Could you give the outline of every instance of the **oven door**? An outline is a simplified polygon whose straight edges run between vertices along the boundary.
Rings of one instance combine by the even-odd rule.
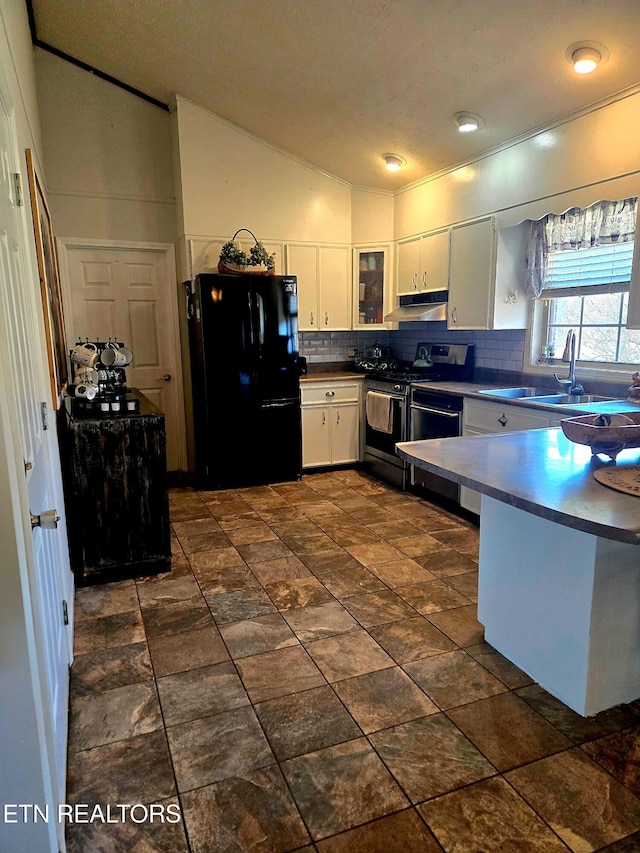
[[[461,412],[442,410],[433,407],[412,405],[411,410],[410,440],[417,440],[458,436],[460,432]]]
[[[395,449],[396,442],[405,441],[407,436],[406,421],[406,397],[388,393],[391,401],[392,412],[391,416],[392,428],[390,433],[381,432],[371,426],[365,416],[365,454],[385,461],[397,467],[403,467],[404,463],[397,455]],[[385,393],[380,391],[376,393]]]
[[[454,437],[461,434],[461,412],[441,409],[435,406],[423,405],[416,405],[412,403],[410,410],[410,440],[423,440],[437,438]],[[419,486],[455,502],[459,503],[459,485],[442,477],[411,465],[410,470],[410,481],[412,486]]]

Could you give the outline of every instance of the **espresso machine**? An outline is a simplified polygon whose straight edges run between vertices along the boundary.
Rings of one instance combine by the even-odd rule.
[[[69,413],[74,417],[139,413],[139,399],[131,393],[127,385],[126,367],[133,361],[133,352],[121,342],[115,339],[92,341],[79,339],[69,354],[72,368],[73,380],[66,387],[65,391]]]

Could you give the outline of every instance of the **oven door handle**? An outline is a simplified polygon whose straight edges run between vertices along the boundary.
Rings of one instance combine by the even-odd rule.
[[[454,412],[422,406],[411,405],[410,409],[414,410],[426,412],[440,416],[459,419],[461,412]]]
[[[404,397],[392,394],[382,391],[376,391],[374,392],[388,397],[393,401],[396,401],[403,405],[406,403],[406,398]],[[364,389],[367,391],[375,389]]]

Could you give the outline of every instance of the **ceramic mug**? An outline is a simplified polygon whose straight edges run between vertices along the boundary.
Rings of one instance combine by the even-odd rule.
[[[129,348],[112,344],[103,350],[101,354],[100,359],[103,365],[114,368],[127,366],[132,361],[133,355]]]
[[[97,386],[80,382],[74,383],[67,386],[67,392],[70,397],[81,398],[88,400],[92,400],[96,397],[98,390]]]
[[[99,379],[98,371],[94,368],[86,366],[80,366],[75,370],[74,383],[77,383],[81,382],[88,385],[98,385]]]
[[[97,361],[99,356],[97,346],[94,344],[87,341],[86,343],[78,343],[73,349],[70,356],[72,362],[79,365],[83,365],[88,367],[93,368]]]

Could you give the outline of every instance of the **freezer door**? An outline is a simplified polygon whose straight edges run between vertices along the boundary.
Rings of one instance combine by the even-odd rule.
[[[231,411],[227,408],[220,412],[220,418],[213,422],[206,444],[206,454],[202,458],[203,466],[198,472],[200,485],[209,488],[232,488],[296,480],[301,476],[301,423],[299,402],[295,400],[269,403],[251,409]]]

